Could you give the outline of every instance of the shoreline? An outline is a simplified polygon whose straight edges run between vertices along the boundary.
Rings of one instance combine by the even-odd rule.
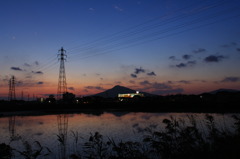
[[[23,115],[45,115],[58,114],[65,113],[63,114],[83,113],[97,115],[103,114],[105,112],[138,112],[161,113],[170,113],[168,112],[175,113],[217,113],[221,114],[230,113],[240,113],[240,106],[238,106],[238,103],[193,103],[189,102],[179,103],[158,103],[148,102],[140,103],[142,102],[126,103],[121,103],[110,102],[106,103],[102,103],[80,104],[50,104],[34,103],[21,104],[17,103],[13,104],[14,103],[9,103],[4,105],[0,103],[0,117],[4,116]]]

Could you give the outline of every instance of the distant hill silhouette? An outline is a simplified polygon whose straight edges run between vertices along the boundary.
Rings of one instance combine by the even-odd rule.
[[[92,95],[90,96],[97,96],[107,98],[113,98],[118,96],[118,94],[132,93],[136,93],[136,90],[131,89],[123,86],[117,85],[112,88],[100,93]],[[240,90],[228,89],[220,89],[212,91],[208,92],[201,93],[203,94],[211,94],[215,95],[215,94],[224,92],[229,93],[231,93],[240,92]],[[159,96],[157,95],[156,95],[144,92],[139,92],[143,94],[144,94],[145,98],[146,97]]]
[[[229,93],[233,93],[240,92],[240,90],[228,89],[217,89],[219,90],[215,90],[210,92],[206,92],[204,93],[211,94],[215,94],[224,92]]]
[[[136,93],[136,90],[133,90],[129,88],[117,85],[112,88],[100,93],[93,95],[91,96],[98,96],[106,98],[113,98],[118,96],[118,94],[132,93]],[[144,96],[157,96],[149,93],[143,92],[139,92],[144,94]]]

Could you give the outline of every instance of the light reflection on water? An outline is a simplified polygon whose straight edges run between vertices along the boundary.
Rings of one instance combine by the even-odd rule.
[[[67,134],[66,151],[69,153],[71,153],[74,141],[73,132],[78,132],[81,137],[84,137],[79,141],[83,143],[89,138],[89,133],[99,132],[105,137],[113,138],[117,141],[123,140],[124,141],[138,141],[142,139],[141,130],[149,126],[155,127],[160,129],[163,128],[162,120],[171,116],[177,119],[181,118],[187,121],[187,116],[191,115],[195,116],[200,126],[202,121],[204,120],[205,114],[197,113],[135,113],[115,112],[113,113],[104,113],[100,115],[86,114],[82,113],[72,114],[65,114],[68,120],[65,121]],[[4,143],[9,144],[16,149],[21,150],[22,148],[22,141],[27,141],[31,144],[35,141],[40,141],[41,145],[50,148],[54,153],[51,158],[57,158],[57,152],[59,149],[59,144],[57,135],[59,135],[59,127],[62,127],[57,119],[57,115],[22,116],[20,115],[15,116],[15,123],[10,124],[10,117],[0,117],[0,130],[1,134],[0,139],[0,143]],[[232,114],[210,114],[214,116],[216,124],[219,128],[223,128],[230,129],[233,125],[233,121],[231,117]],[[10,143],[11,137],[15,136],[21,137],[21,140],[11,141]]]

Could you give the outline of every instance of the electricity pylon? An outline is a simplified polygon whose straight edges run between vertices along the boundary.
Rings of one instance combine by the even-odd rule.
[[[60,67],[59,74],[58,85],[57,98],[58,100],[62,98],[62,95],[67,92],[67,86],[66,79],[65,68],[64,61],[65,61],[67,56],[66,55],[66,50],[63,49],[63,46],[59,51],[60,53],[58,55],[59,58],[58,58],[60,61]]]
[[[8,97],[9,101],[16,100],[15,87],[15,78],[16,77],[12,76],[9,81],[9,96]]]

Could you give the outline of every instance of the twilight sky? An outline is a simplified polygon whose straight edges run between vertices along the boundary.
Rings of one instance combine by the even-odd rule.
[[[137,90],[157,94],[174,94],[178,93],[191,94],[196,94],[221,88],[240,89],[240,0],[234,0],[106,0],[0,0],[0,99],[8,96],[8,81],[13,74],[16,78],[16,95],[20,98],[21,92],[41,97],[47,94],[56,94],[58,81],[59,68],[60,64],[57,57],[58,51],[62,47],[66,50],[67,58],[65,65],[68,90],[77,95],[86,95],[98,93],[117,85],[121,85]]]

